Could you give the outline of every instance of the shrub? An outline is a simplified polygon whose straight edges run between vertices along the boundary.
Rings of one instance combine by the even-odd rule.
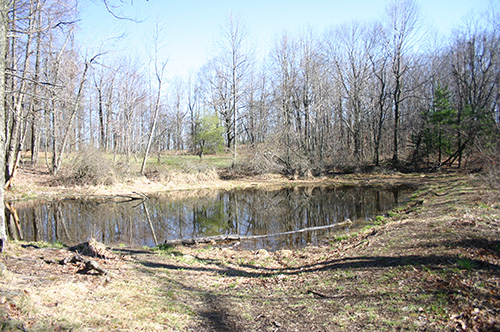
[[[152,164],[148,166],[144,175],[150,180],[152,181],[163,182],[168,182],[170,178],[170,171],[165,167],[161,165],[153,164]]]
[[[232,170],[235,174],[246,175],[257,175],[271,173],[281,173],[284,168],[278,161],[279,158],[275,152],[273,147],[261,144],[253,148],[249,148],[241,152],[239,160],[234,166]]]
[[[110,185],[114,183],[116,179],[114,170],[111,161],[107,159],[103,153],[97,150],[86,150],[79,153],[73,161],[72,163],[68,180],[78,185],[82,185],[86,184],[91,185]]]
[[[489,185],[491,188],[496,190],[500,190],[500,165],[498,162],[494,162],[490,167],[489,166],[486,172],[486,180]]]

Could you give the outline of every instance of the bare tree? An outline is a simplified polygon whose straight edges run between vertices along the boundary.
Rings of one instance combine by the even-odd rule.
[[[104,91],[105,81],[104,83],[105,77],[103,71],[100,73],[96,73],[94,70],[94,74],[93,81],[97,96],[98,127],[99,127],[98,134],[98,144],[99,148],[104,150],[106,147],[106,131],[105,114],[105,110]]]
[[[169,104],[170,118],[172,131],[173,145],[175,149],[180,150],[184,149],[184,144],[185,122],[187,111],[184,104],[185,92],[186,87],[184,81],[179,78],[175,78],[172,84],[172,88],[169,100]]]
[[[145,79],[141,74],[139,68],[136,68],[135,62],[129,61],[123,65],[120,80],[120,85],[117,92],[120,97],[115,122],[114,132],[116,143],[116,147],[115,152],[125,153],[127,162],[129,162],[133,152],[135,154],[143,142],[141,133],[142,127],[141,114],[147,115],[149,113],[142,111],[148,107],[144,104],[148,101],[148,97]]]
[[[221,116],[226,129],[226,135],[227,147],[233,150],[233,166],[236,161],[237,155],[239,112],[241,107],[240,103],[244,94],[244,81],[248,73],[248,68],[250,65],[250,58],[246,43],[247,43],[248,36],[246,28],[239,17],[235,17],[231,14],[220,38],[215,45],[217,54],[212,63],[213,69],[213,74],[209,77],[209,82],[214,92],[212,102],[219,103],[215,108]]]
[[[190,139],[189,143],[190,149],[193,153],[195,150],[196,134],[198,129],[197,126],[197,120],[199,116],[200,92],[200,82],[193,79],[193,75],[190,75],[187,84],[186,88],[187,96],[186,95],[187,100],[186,101],[189,114],[189,118],[190,132],[189,131]]]
[[[370,109],[368,105],[369,85],[370,65],[368,53],[371,47],[371,41],[368,29],[364,24],[355,21],[348,24],[340,25],[330,39],[330,49],[331,53],[330,57],[333,68],[333,76],[341,85],[343,92],[342,97],[344,101],[345,112],[342,112],[341,120],[345,125],[349,132],[353,143],[353,151],[354,157],[357,162],[361,161],[363,150],[363,128]]]
[[[277,112],[276,117],[278,135],[280,142],[280,146],[284,147],[285,151],[280,154],[280,161],[283,163],[287,170],[291,170],[295,168],[292,164],[293,151],[296,151],[295,138],[295,132],[293,128],[294,108],[294,89],[298,75],[296,65],[297,45],[287,34],[283,34],[280,40],[277,41],[273,51],[274,77],[272,89],[274,90],[274,106]]]
[[[38,96],[39,84],[34,84],[33,91],[33,99],[31,105],[31,159],[32,165],[36,165],[38,162],[40,147],[40,112],[39,108],[40,102]],[[38,82],[41,74],[42,48],[43,29],[42,26],[42,11],[38,9],[36,16],[36,29],[35,44],[36,42],[35,50],[34,69],[33,78],[34,82]]]
[[[2,171],[5,167],[5,137],[3,134],[5,131],[5,83],[6,61],[5,63],[7,47],[8,16],[10,0],[0,0],[0,134],[0,159],[0,168]],[[4,185],[5,179],[2,174],[0,184],[0,252],[3,251],[8,239],[7,240],[4,208]]]
[[[31,53],[31,44],[33,40],[36,17],[35,13],[39,10],[38,3],[30,2],[29,7],[26,14],[28,18],[26,24],[25,33],[27,37],[24,46],[24,53],[21,57],[20,66],[19,68],[16,53],[17,49],[16,40],[19,38],[11,38],[9,53],[12,73],[16,73],[18,77],[10,77],[11,97],[12,102],[10,106],[12,112],[9,112],[11,120],[9,123],[9,130],[6,160],[6,186],[8,187],[12,184],[15,174],[16,164],[16,159],[19,160],[17,151],[21,151],[24,140],[26,122],[22,120],[26,115],[26,110],[24,106],[28,87],[27,80],[29,60]],[[14,16],[18,8],[14,8],[12,12]],[[15,24],[13,19],[11,23],[13,25]],[[10,30],[16,29],[14,26]]]
[[[325,77],[322,62],[318,48],[319,43],[313,31],[308,28],[303,31],[299,37],[299,45],[298,76],[295,94],[297,130],[299,133],[300,145],[303,153],[307,160],[309,165],[304,165],[304,169],[318,166],[318,162],[322,163],[321,159],[324,152],[324,146],[322,138],[325,136],[321,127],[324,119],[324,100],[326,96],[324,85],[325,81]]]
[[[499,92],[498,87],[500,80],[500,29],[497,15],[489,20],[486,16],[470,17],[464,28],[456,32],[447,58],[452,76],[452,85],[455,91],[458,112],[456,122],[457,130],[457,139],[455,151],[445,163],[452,163],[458,159],[458,168],[462,163],[462,155],[465,149],[474,144],[479,137],[487,139],[491,138],[491,129],[494,123],[498,122],[498,98]]]
[[[8,75],[9,97],[7,101],[8,111],[6,115],[8,145],[6,159],[6,186],[12,185],[21,156],[27,134],[31,129],[32,160],[35,164],[38,155],[39,129],[39,108],[41,96],[44,92],[44,88],[51,85],[41,80],[42,68],[41,61],[43,44],[50,43],[52,39],[46,39],[48,35],[52,36],[59,31],[64,31],[63,27],[71,26],[75,23],[74,16],[75,2],[69,1],[62,4],[58,1],[47,1],[31,0],[26,2],[16,1],[11,2],[10,18],[10,27],[12,38],[10,38],[8,56],[9,66]],[[45,65],[49,66],[49,61],[45,61]]]
[[[157,83],[157,89],[156,98],[154,102],[150,130],[148,139],[141,168],[141,174],[145,174],[148,155],[153,141],[157,124],[160,107],[160,103],[162,90],[163,77],[165,68],[168,62],[166,61],[161,62],[159,58],[160,54],[160,50],[159,39],[161,31],[157,22],[154,33],[153,40],[154,73]]]
[[[370,47],[367,52],[370,64],[371,76],[370,87],[371,85],[374,124],[373,128],[374,146],[374,158],[376,167],[380,165],[380,153],[382,140],[383,128],[388,115],[388,102],[390,84],[388,76],[388,69],[390,58],[388,51],[387,45],[384,41],[381,25],[377,23],[372,26]]]
[[[252,71],[248,80],[247,91],[244,96],[244,102],[245,108],[240,115],[241,129],[242,129],[240,139],[245,142],[250,144],[251,147],[256,147],[258,143],[261,143],[267,140],[270,133],[270,127],[269,120],[271,116],[270,112],[271,104],[271,93],[269,89],[269,81],[267,75],[265,66],[263,65],[260,72]]]
[[[391,73],[392,89],[393,129],[393,154],[392,161],[396,166],[399,162],[399,147],[400,123],[402,103],[404,99],[405,79],[409,73],[411,61],[409,59],[411,51],[417,41],[419,30],[419,8],[414,0],[393,0],[387,8],[386,13],[385,32],[386,38],[391,54],[390,75]]]
[[[60,145],[60,149],[53,151],[54,157],[53,169],[52,171],[53,175],[57,175],[60,168],[67,144],[71,131],[71,126],[76,115],[79,109],[87,74],[92,64],[95,60],[100,54],[97,54],[90,59],[85,61],[83,71],[80,78],[77,89],[74,101],[70,111],[68,120],[66,124],[63,137]]]

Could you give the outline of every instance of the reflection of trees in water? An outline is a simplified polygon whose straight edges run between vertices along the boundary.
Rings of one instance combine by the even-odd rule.
[[[26,239],[33,240],[43,240],[51,242],[59,241],[69,244],[88,240],[91,236],[105,243],[137,243],[136,239],[143,235],[142,232],[136,232],[135,220],[137,220],[138,211],[129,204],[105,203],[71,200],[64,200],[45,203],[19,204],[17,208],[26,234]]]
[[[292,231],[309,227],[331,225],[349,218],[365,220],[392,207],[399,199],[399,189],[385,190],[374,188],[350,187],[322,187],[294,187],[277,190],[261,190],[255,189],[211,192],[201,195],[192,195],[186,198],[174,197],[154,197],[145,201],[118,202],[106,202],[67,200],[39,203],[14,203],[20,222],[20,230],[15,232],[16,228],[14,219],[10,218],[9,228],[12,235],[23,233],[27,240],[61,241],[70,244],[87,240],[91,237],[108,244],[115,244],[123,243],[136,246],[153,245],[157,242],[161,243],[166,239],[189,238],[221,234],[259,235]],[[318,232],[307,232],[279,238],[268,238],[256,240],[255,245],[272,247],[285,246],[301,246],[317,240]]]
[[[7,202],[5,204],[6,209],[4,210],[7,229],[6,230],[9,237],[16,240],[23,240],[24,236],[23,237],[23,232],[20,225],[19,216],[16,209],[11,203]]]
[[[365,220],[390,208],[397,199],[398,190],[388,191],[374,188],[346,187],[339,188],[331,187],[295,187],[272,191],[264,191],[260,190],[235,192],[232,193],[238,196],[240,208],[239,219],[246,222],[245,228],[252,230],[252,234],[269,234],[292,231],[309,227],[324,226],[341,222],[348,218],[354,220],[360,219]],[[292,234],[280,239],[267,238],[259,240],[264,244],[272,247],[274,243],[281,240],[286,246],[299,247],[309,243],[317,241],[318,232],[308,232],[297,234]]]

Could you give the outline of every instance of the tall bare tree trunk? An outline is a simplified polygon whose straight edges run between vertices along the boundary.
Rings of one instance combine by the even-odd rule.
[[[154,112],[150,129],[148,141],[146,147],[144,158],[142,162],[141,169],[141,174],[145,174],[148,155],[152,144],[158,120],[159,113],[162,88],[163,74],[167,63],[166,61],[160,64],[158,63],[159,53],[159,43],[160,29],[157,23],[155,30],[153,38],[155,75],[158,83],[158,87],[157,94],[154,106]]]
[[[7,242],[6,226],[4,208],[4,189],[3,189],[5,180],[3,171],[5,168],[5,122],[5,79],[6,65],[5,60],[7,41],[8,10],[9,0],[0,0],[0,168],[3,172],[0,172],[0,252],[3,250]]]
[[[38,88],[38,84],[35,83],[34,88],[33,94],[35,98],[31,105],[32,118],[31,129],[31,161],[32,165],[37,165],[39,157],[40,141],[40,117],[38,111],[38,105],[39,101],[36,97]],[[34,81],[37,82],[40,74],[41,46],[42,39],[41,32],[41,10],[37,11],[36,27],[37,31],[36,42],[36,49],[34,71],[35,69],[34,77]]]
[[[158,84],[157,98],[156,99],[154,109],[154,113],[152,121],[151,127],[144,157],[141,167],[141,174],[145,175],[147,160],[154,135],[158,118],[158,116],[160,105],[161,91],[162,81],[161,77],[157,74]]]

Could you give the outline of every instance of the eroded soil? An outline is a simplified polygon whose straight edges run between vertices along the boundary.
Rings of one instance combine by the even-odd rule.
[[[325,239],[324,245],[297,250],[281,250],[276,252],[238,250],[238,245],[174,247],[157,250],[113,248],[114,257],[92,258],[110,273],[104,276],[93,272],[81,273],[79,264],[58,264],[60,260],[75,254],[67,249],[40,248],[31,244],[13,243],[0,257],[0,330],[13,331],[374,331],[500,331],[500,212],[499,193],[491,190],[477,177],[452,174],[427,176],[415,175],[405,177],[405,181],[413,182],[421,188],[406,206],[394,211],[378,225],[345,239],[335,238]],[[357,181],[384,181],[373,177],[368,177]],[[400,181],[401,177],[387,177],[386,182]]]

